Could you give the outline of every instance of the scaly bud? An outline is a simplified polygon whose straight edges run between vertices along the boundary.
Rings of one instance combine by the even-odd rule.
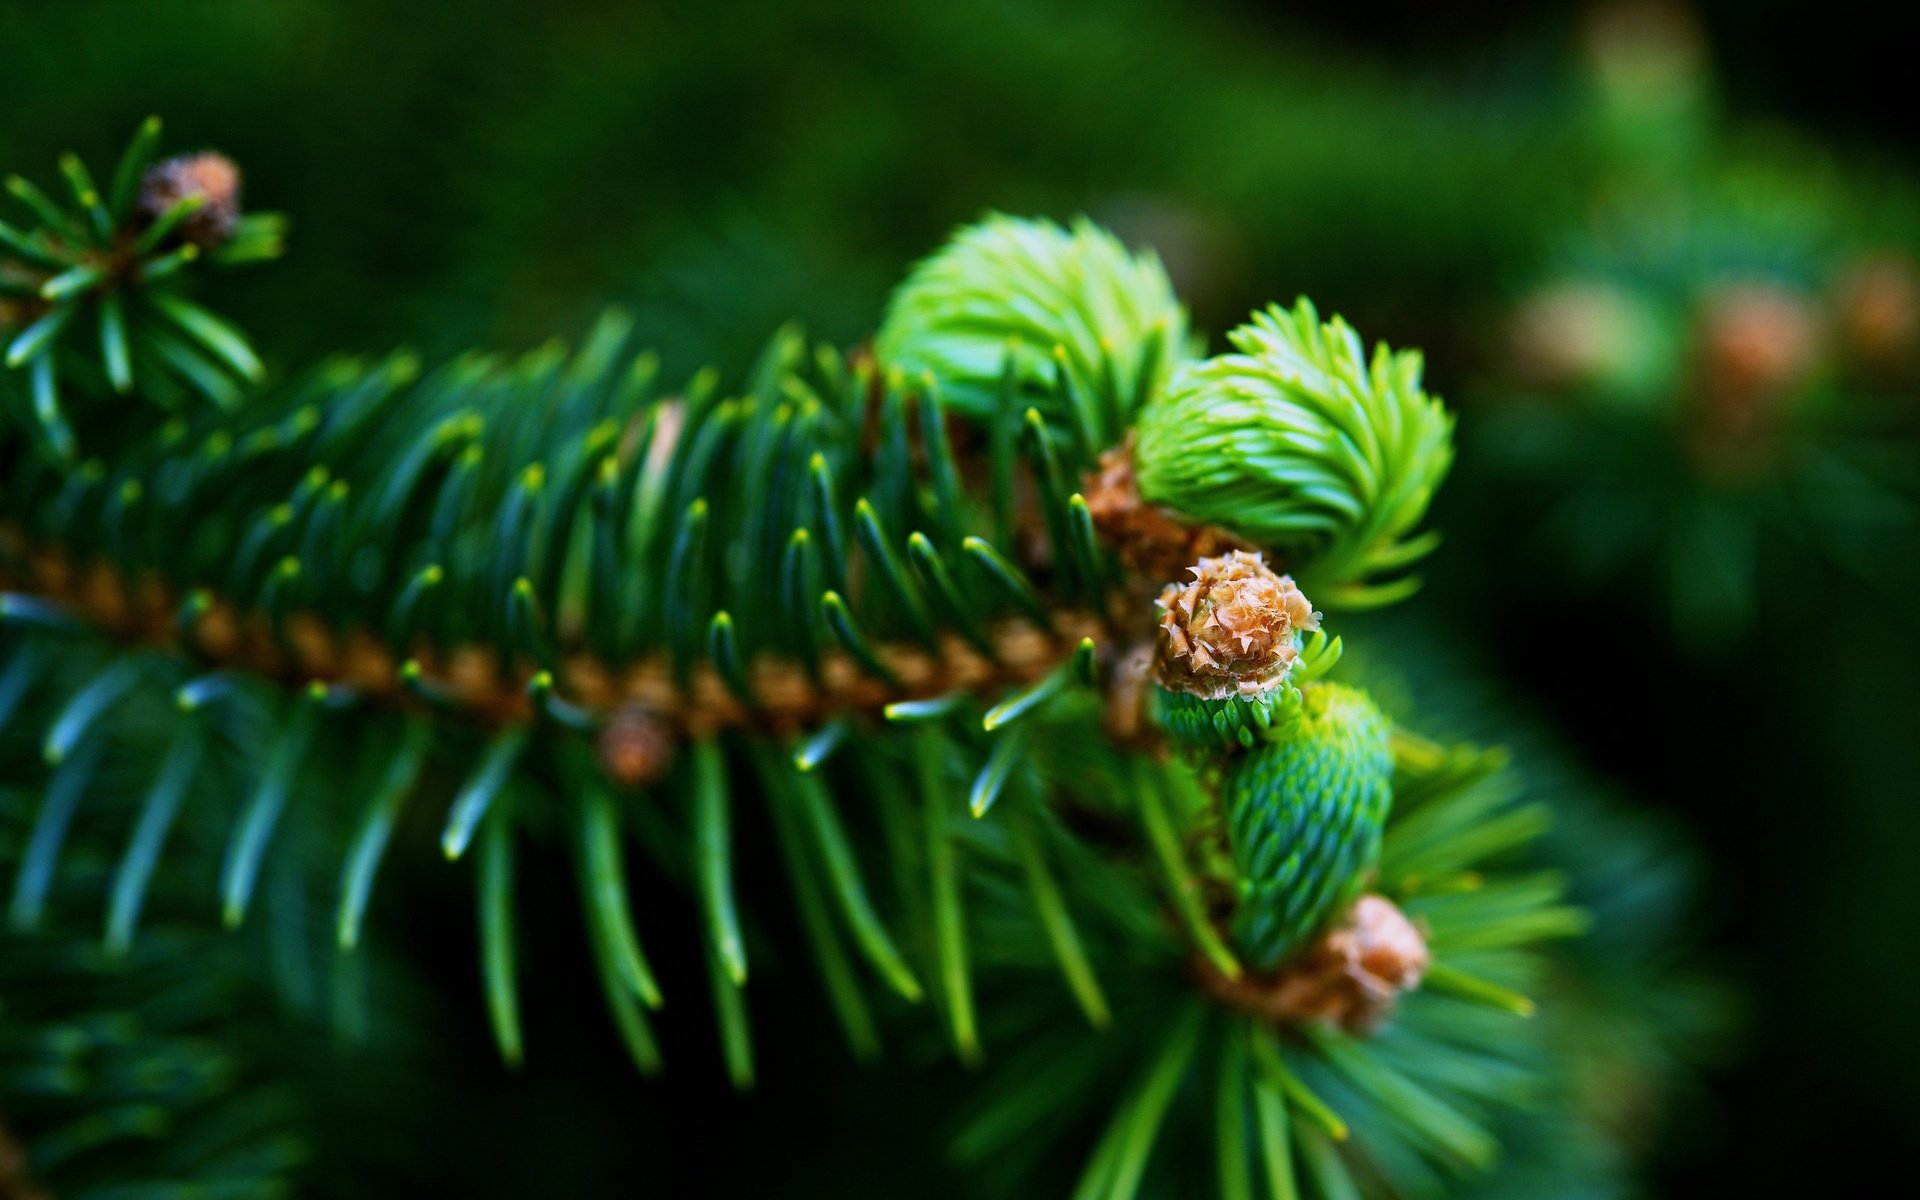
[[[1222,528],[1189,524],[1161,507],[1144,501],[1139,494],[1134,463],[1135,435],[1130,431],[1120,443],[1102,453],[1083,481],[1083,494],[1091,517],[1103,540],[1110,544],[1125,565],[1149,581],[1177,577],[1196,559],[1227,552],[1234,547],[1234,537]]]
[[[1357,899],[1344,915],[1278,973],[1228,979],[1201,958],[1195,965],[1204,989],[1217,1001],[1279,1027],[1312,1022],[1330,1024],[1354,1035],[1376,1032],[1391,1014],[1400,995],[1418,987],[1432,961],[1424,933],[1384,896],[1366,893]]]
[[[210,250],[230,240],[239,224],[241,174],[235,162],[214,151],[169,158],[149,167],[142,178],[139,207],[148,220],[156,220],[183,200],[193,196],[203,197],[202,205],[182,222],[177,233],[184,241]]]
[[[1210,699],[1264,692],[1284,678],[1299,653],[1295,632],[1317,630],[1320,618],[1292,580],[1267,568],[1260,554],[1235,550],[1188,567],[1192,582],[1168,584],[1158,599],[1162,645],[1159,667],[1162,686]]]
[[[1274,998],[1275,1006],[1295,1020],[1322,1020],[1356,1034],[1372,1032],[1384,1022],[1401,993],[1418,987],[1432,960],[1424,935],[1392,902],[1377,894],[1360,895],[1345,915],[1308,948],[1279,979]]]
[[[1191,582],[1167,584],[1156,602],[1160,612],[1154,675],[1161,688],[1161,717],[1171,733],[1193,742],[1251,745],[1258,732],[1275,727],[1299,699],[1288,677],[1301,649],[1301,633],[1318,629],[1320,616],[1290,578],[1271,571],[1257,553],[1234,550],[1187,568]]]

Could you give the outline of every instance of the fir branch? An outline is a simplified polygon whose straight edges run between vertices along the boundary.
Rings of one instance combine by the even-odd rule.
[[[336,940],[355,945],[403,795],[431,756],[457,766],[440,838],[447,859],[475,850],[475,912],[486,1010],[503,1060],[523,1060],[519,847],[558,819],[575,853],[585,927],[614,1025],[641,1071],[662,1060],[647,1012],[675,982],[654,978],[624,877],[627,839],[692,889],[724,1064],[738,1088],[755,1080],[747,991],[753,914],[736,852],[747,762],[762,782],[824,983],[856,1052],[877,1040],[840,937],[903,998],[931,996],[960,1059],[980,1063],[1002,1038],[1000,989],[1046,970],[1054,1001],[1104,1026],[1130,1080],[1082,1179],[1085,1193],[1124,1199],[1144,1187],[1189,1075],[1228,1056],[1274,1192],[1295,1186],[1287,1129],[1368,1127],[1367,1163],[1391,1174],[1403,1158],[1472,1165],[1486,1157],[1474,1089],[1456,1085],[1486,1033],[1456,998],[1409,995],[1432,953],[1460,995],[1512,1018],[1513,949],[1576,928],[1551,877],[1500,879],[1468,897],[1421,892],[1410,879],[1465,874],[1538,831],[1418,754],[1392,762],[1388,730],[1362,695],[1322,679],[1338,652],[1290,602],[1232,636],[1262,641],[1276,665],[1241,682],[1305,700],[1174,759],[1142,752],[1144,727],[1193,734],[1123,653],[1153,636],[1165,551],[1216,536],[1242,536],[1352,601],[1393,599],[1371,576],[1400,568],[1427,544],[1408,536],[1447,460],[1447,423],[1402,358],[1359,364],[1356,337],[1302,309],[1283,330],[1267,315],[1236,335],[1245,356],[1183,364],[1179,313],[1156,268],[1097,233],[1000,219],[957,240],[901,293],[881,353],[937,352],[920,373],[777,334],[738,390],[706,371],[670,390],[616,313],[573,356],[548,346],[510,363],[470,356],[422,375],[410,357],[326,367],[302,382],[108,437],[83,428],[74,465],[0,435],[0,583],[25,593],[0,610],[34,648],[11,690],[64,697],[35,716],[50,771],[19,861],[15,915],[37,921],[95,757],[125,753],[134,730],[101,717],[114,704],[153,705],[163,738],[244,720],[250,780],[225,840],[220,892],[230,926],[273,879],[272,843],[323,822],[338,824]],[[1221,450],[1229,495],[1261,498],[1244,514],[1168,485],[1208,449],[1133,442],[1143,495],[1240,533],[1198,527],[1172,510],[1127,520],[1096,485],[1133,416],[1189,410],[1220,380],[1250,371],[1299,411],[1237,410],[1208,434],[1279,437],[1293,455],[1279,477]],[[369,748],[371,796],[314,813],[304,776],[359,728],[374,703],[433,717]],[[203,764],[167,762],[153,781],[113,940],[130,943],[138,882]],[[250,375],[250,350],[220,322],[165,296],[153,306],[232,374]],[[1032,317],[1034,295],[1056,298],[1057,350],[1008,349],[997,322]],[[994,359],[936,298],[949,274],[987,306]],[[1402,1000],[1425,1040],[1410,1079],[1380,1028]],[[877,840],[902,886],[898,930],[876,908],[868,884]],[[1361,972],[1353,947],[1411,941],[1398,970]],[[1298,1164],[1326,1183],[1347,1170],[1304,1140]],[[828,797],[869,795],[875,819],[856,826]],[[613,787],[647,787],[649,816],[617,803]],[[99,282],[81,273],[53,289],[77,297]],[[77,683],[55,658],[102,664]],[[1252,1173],[1223,1154],[1223,1186]]]

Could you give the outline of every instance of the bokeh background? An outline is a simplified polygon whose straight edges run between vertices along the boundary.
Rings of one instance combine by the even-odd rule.
[[[172,145],[220,147],[245,165],[249,204],[292,216],[290,261],[223,282],[222,301],[280,369],[407,344],[431,358],[574,336],[609,302],[635,310],[671,369],[742,362],[784,320],[845,343],[863,337],[906,264],[983,210],[1092,217],[1161,252],[1201,326],[1216,336],[1256,304],[1306,293],[1373,336],[1427,348],[1430,383],[1459,409],[1461,457],[1437,518],[1449,538],[1419,604],[1595,772],[1694,846],[1701,875],[1692,954],[1734,986],[1739,1030],[1650,1137],[1661,1194],[1786,1194],[1828,1185],[1835,1163],[1902,1174],[1919,1092],[1920,762],[1920,542],[1911,507],[1920,466],[1920,204],[1907,46],[1886,6],[1734,4],[1296,6],[935,0],[887,7],[841,0],[675,4],[205,0],[0,3],[0,167],[40,174],[62,149],[107,163],[142,116],[162,113]],[[529,1024],[548,1032],[525,1077],[508,1087],[483,1046],[478,1005],[450,1012],[439,1043],[337,1074],[338,1096],[430,1086],[418,1122],[356,1130],[363,1152],[337,1165],[341,1188],[434,1183],[453,1191],[550,1195],[555,1162],[585,1178],[647,1178],[651,1148],[709,1140],[714,1191],[830,1168],[849,1194],[941,1196],[939,1130],[921,1118],[955,1081],[931,1066],[849,1081],[808,1000],[758,1013],[766,1087],[738,1101],[699,1063],[674,1076],[675,1103],[637,1109],[584,986],[542,989]],[[466,927],[435,912],[454,901],[426,887],[406,899],[419,930]],[[456,977],[472,969],[464,941],[429,966]],[[854,1121],[864,1152],[825,1159]]]

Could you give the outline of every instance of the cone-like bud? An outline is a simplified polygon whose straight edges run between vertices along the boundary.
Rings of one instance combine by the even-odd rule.
[[[1176,371],[1164,396],[1149,403],[1140,416],[1136,461],[1141,496],[1201,522],[1222,525],[1252,544],[1280,553],[1295,576],[1324,604],[1384,602],[1402,594],[1402,586],[1368,586],[1369,579],[1404,567],[1431,549],[1432,537],[1409,538],[1451,462],[1451,418],[1421,390],[1419,355],[1378,350],[1369,360],[1356,334],[1339,318],[1324,323],[1304,299],[1292,311],[1270,307],[1228,336],[1238,352],[1184,365]]]
[[[1381,895],[1361,895],[1342,918],[1306,949],[1282,976],[1275,991],[1274,1005],[1295,1020],[1327,1021],[1355,1034],[1374,1031],[1387,1018],[1401,992],[1418,987],[1432,960],[1423,934],[1393,903]]]
[[[1392,796],[1388,722],[1363,691],[1335,684],[1317,683],[1307,688],[1287,738],[1263,742],[1233,763],[1222,783],[1220,803],[1241,892],[1232,927],[1237,941],[1256,971],[1276,968],[1317,935],[1331,919],[1345,911],[1377,861]]]
[[[1063,371],[1089,417],[1099,448],[1118,439],[1133,410],[1162,387],[1170,367],[1185,352],[1186,316],[1158,259],[1150,253],[1133,254],[1112,235],[1082,217],[1067,229],[1048,221],[995,215],[958,231],[942,249],[919,264],[894,294],[874,347],[882,364],[912,380],[930,372],[950,406],[980,420],[994,416],[1004,371],[1012,364],[1018,407],[1036,406],[1052,423],[1081,421],[1055,383]]]
[[[1228,979],[1202,960],[1196,966],[1205,990],[1220,1002],[1278,1026],[1314,1022],[1330,1024],[1355,1035],[1375,1032],[1390,1016],[1401,993],[1418,988],[1432,960],[1424,933],[1389,900],[1377,894],[1365,894],[1277,974]]]
[[[150,220],[157,220],[182,200],[196,195],[203,198],[201,206],[181,223],[177,233],[184,240],[206,249],[213,249],[231,239],[239,225],[241,175],[238,166],[228,157],[212,151],[170,158],[150,166],[142,178],[139,200],[141,212]]]
[[[1234,550],[1187,568],[1191,581],[1166,585],[1156,603],[1160,611],[1154,674],[1159,687],[1161,723],[1178,738],[1199,744],[1250,745],[1262,732],[1282,725],[1300,699],[1289,677],[1301,650],[1301,633],[1319,629],[1319,615],[1291,579],[1267,568],[1259,554]]]
[[[1168,584],[1159,596],[1161,651],[1157,665],[1162,686],[1209,699],[1258,694],[1271,688],[1285,678],[1299,652],[1296,633],[1319,628],[1319,616],[1292,580],[1267,568],[1260,554],[1235,550],[1190,566],[1191,582]]]

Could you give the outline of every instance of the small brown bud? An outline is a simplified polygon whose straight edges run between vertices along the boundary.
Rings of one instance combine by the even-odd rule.
[[[1326,931],[1282,976],[1275,991],[1275,1005],[1295,1018],[1327,1021],[1352,1032],[1366,1032],[1378,1027],[1390,1013],[1399,994],[1418,986],[1432,960],[1423,934],[1392,902],[1376,894],[1361,895],[1342,922]]]
[[[237,229],[240,216],[241,173],[235,163],[220,153],[205,152],[171,158],[150,166],[143,176],[139,200],[140,210],[149,221],[158,219],[182,200],[194,195],[205,198],[200,208],[184,219],[177,232],[183,240],[209,250],[229,241]]]
[[[1698,334],[1698,391],[1692,431],[1696,458],[1715,473],[1740,475],[1767,464],[1790,415],[1800,387],[1815,368],[1821,350],[1818,317],[1806,298],[1770,283],[1746,282],[1723,285],[1709,296],[1701,313]]]
[[[625,787],[640,787],[653,782],[665,774],[673,759],[674,745],[672,736],[666,725],[647,707],[629,703],[616,709],[602,728],[598,743],[598,753],[603,768],[613,781]]]
[[[1140,497],[1134,462],[1134,432],[1129,431],[1124,441],[1101,454],[1096,467],[1086,478],[1082,488],[1091,518],[1104,539],[1111,543],[1126,566],[1151,581],[1175,576],[1198,557],[1230,551],[1237,539],[1218,527],[1191,524]]]
[[[1265,565],[1260,554],[1236,550],[1186,568],[1195,577],[1189,584],[1168,584],[1156,602],[1161,610],[1156,675],[1162,686],[1212,700],[1264,692],[1286,677],[1298,655],[1294,633],[1319,628],[1319,616],[1290,577],[1278,575]]]
[[[1418,987],[1432,962],[1424,933],[1390,901],[1376,893],[1359,896],[1342,920],[1328,929],[1276,974],[1227,979],[1202,958],[1195,961],[1202,988],[1216,1001],[1279,1026],[1311,1022],[1330,1024],[1357,1035],[1376,1031],[1391,1014],[1400,994]]]
[[[1728,284],[1711,294],[1701,318],[1700,345],[1710,389],[1727,396],[1744,398],[1781,391],[1796,383],[1809,370],[1817,350],[1817,320],[1810,304],[1799,295],[1765,282]]]
[[[1854,264],[1841,278],[1836,297],[1840,334],[1850,352],[1874,366],[1895,363],[1911,355],[1920,341],[1920,275],[1911,261],[1894,254],[1882,254]]]

